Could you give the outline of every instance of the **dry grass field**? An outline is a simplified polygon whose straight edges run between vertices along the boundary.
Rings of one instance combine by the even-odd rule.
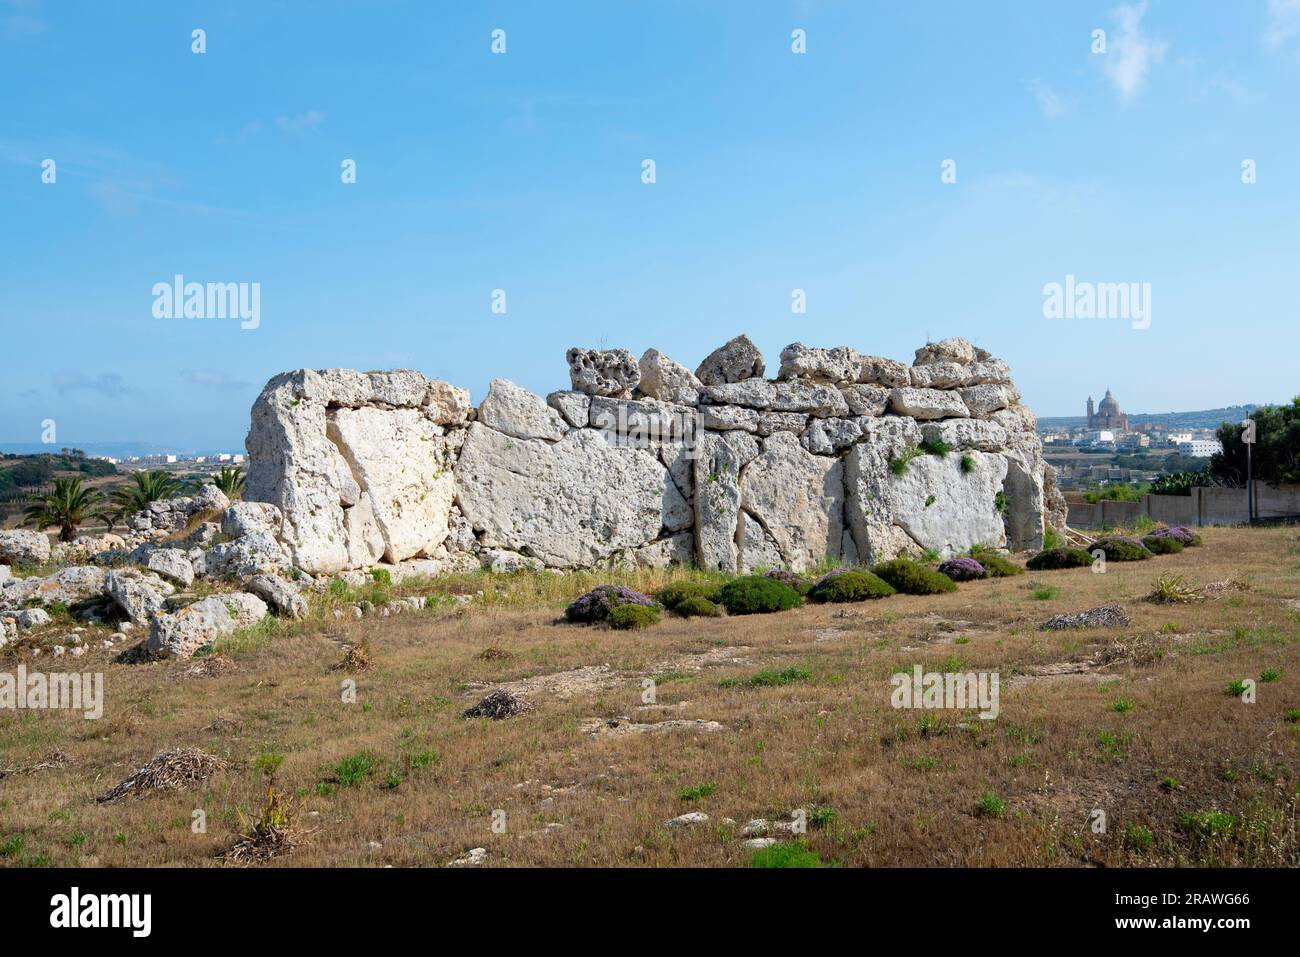
[[[116,650],[93,650],[58,667],[105,672],[105,713],[100,721],[65,712],[0,712],[0,866],[218,866],[266,801],[268,782],[289,798],[288,840],[272,858],[240,858],[257,866],[443,866],[473,848],[486,848],[485,866],[749,866],[754,855],[740,831],[750,818],[789,821],[793,808],[806,812],[807,833],[782,838],[803,862],[836,866],[1296,866],[1300,729],[1300,530],[1204,529],[1204,546],[1146,561],[967,583],[954,593],[802,608],[764,616],[665,620],[642,632],[559,622],[565,601],[601,580],[653,591],[666,573],[506,577],[426,583],[423,591],[487,590],[476,601],[390,616],[335,620],[326,602],[306,622],[248,633],[195,662],[112,663]],[[892,709],[889,676],[919,663],[928,671],[989,671],[1001,675],[1001,714],[991,722],[967,712]],[[200,786],[100,804],[95,800],[162,750],[197,747],[227,763]],[[1133,619],[1128,627],[1048,632],[1039,627],[1051,615],[1119,603]],[[531,710],[503,720],[461,717],[492,685],[520,681]],[[1235,581],[1197,601],[1164,605],[1145,600],[1157,577],[1181,574],[1190,585]],[[0,670],[57,666],[19,647],[1,651]],[[1228,690],[1242,678],[1257,681],[1257,702],[1247,705]],[[708,821],[670,829],[667,820],[699,810]],[[1089,825],[1093,808],[1106,812],[1104,834]],[[655,679],[656,703],[642,703],[646,677]],[[194,810],[206,812],[206,834],[191,829]],[[356,703],[345,703],[341,688],[356,681]],[[504,829],[493,830],[493,811],[504,811]]]

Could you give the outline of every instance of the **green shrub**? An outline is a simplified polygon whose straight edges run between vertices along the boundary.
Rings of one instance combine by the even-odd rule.
[[[373,581],[378,584],[384,586],[392,586],[391,572],[387,569],[379,568],[372,568],[370,573]]]
[[[871,571],[897,591],[909,594],[934,594],[956,591],[958,587],[951,579],[932,568],[910,559],[898,558],[875,565]]]
[[[822,862],[818,854],[810,849],[802,842],[781,842],[756,851],[751,860],[750,867],[761,868],[818,868],[822,866]]]
[[[658,607],[633,604],[616,605],[610,612],[606,620],[611,628],[621,630],[634,630],[644,628],[659,622],[660,618]]]
[[[1038,571],[1091,566],[1093,559],[1089,552],[1081,548],[1064,547],[1046,549],[1031,557],[1026,564],[1028,569]]]
[[[988,577],[996,578],[1013,576],[1023,574],[1024,568],[1001,555],[983,553],[977,558],[984,567]]]
[[[1043,545],[1046,550],[1068,547],[1068,542],[1062,532],[1051,526],[1044,527]]]
[[[1181,552],[1185,546],[1181,541],[1171,536],[1155,536],[1147,535],[1140,541],[1152,554],[1167,554]]]
[[[845,602],[854,602],[886,597],[895,593],[894,587],[876,575],[864,570],[850,570],[826,576],[814,586],[809,595],[814,601],[838,603]]]
[[[676,613],[685,617],[716,617],[722,615],[722,608],[717,604],[702,596],[693,596],[680,601],[673,609]]]
[[[937,438],[932,440],[924,441],[919,446],[920,450],[926,454],[942,457],[950,453],[953,447],[941,438]]]
[[[717,603],[721,585],[716,583],[692,580],[684,580],[669,583],[661,588],[655,595],[656,600],[667,609],[677,611],[679,604],[688,599],[695,598],[702,598],[711,603]]]
[[[1135,539],[1118,537],[1098,541],[1093,547],[1104,551],[1107,561],[1116,562],[1145,560],[1152,557],[1152,553],[1140,542]]]
[[[719,594],[719,600],[729,613],[735,615],[776,612],[801,606],[804,601],[795,589],[777,580],[759,575],[737,578],[723,586]]]

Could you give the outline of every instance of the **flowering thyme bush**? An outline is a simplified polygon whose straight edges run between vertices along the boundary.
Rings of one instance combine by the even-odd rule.
[[[568,621],[578,623],[593,623],[607,620],[614,609],[623,605],[637,605],[657,609],[657,604],[647,596],[623,585],[601,585],[578,597],[566,608],[565,616]]]
[[[1149,533],[1145,538],[1172,538],[1180,542],[1185,546],[1201,545],[1201,537],[1192,529],[1185,526],[1171,526],[1169,527],[1156,529]]]
[[[938,571],[954,581],[960,582],[985,578],[986,571],[983,565],[973,558],[961,557],[942,562],[938,567]]]

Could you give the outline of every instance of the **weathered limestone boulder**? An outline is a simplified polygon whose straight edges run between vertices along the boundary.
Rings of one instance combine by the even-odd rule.
[[[495,574],[508,574],[521,571],[533,571],[540,570],[546,566],[538,559],[515,552],[501,549],[487,549],[482,552],[480,556],[482,567]]]
[[[957,417],[969,417],[970,411],[958,393],[952,391],[931,389],[897,388],[890,392],[890,409],[898,415],[924,420]]]
[[[135,569],[113,569],[106,574],[104,582],[104,592],[116,605],[133,625],[148,625],[153,615],[163,607],[164,599],[174,591],[174,587],[155,574],[143,572]]]
[[[1000,547],[1007,543],[1003,518],[995,503],[1008,469],[1004,456],[974,451],[964,453],[969,462],[964,470],[961,455],[921,455],[911,459],[901,476],[889,469],[881,470],[867,446],[857,445],[845,460],[848,489],[847,515],[859,553],[874,561],[905,551],[919,552],[933,547],[945,559],[980,543]]]
[[[490,384],[488,394],[478,409],[477,420],[486,426],[504,434],[523,439],[543,439],[556,442],[570,430],[560,413],[538,396],[505,379],[494,379]]]
[[[625,555],[625,563],[638,568],[664,568],[674,565],[690,566],[694,564],[694,536],[692,530],[684,530],[631,550]]]
[[[927,422],[922,427],[922,434],[924,442],[935,442],[942,441],[955,450],[976,449],[983,451],[999,451],[1006,447],[1008,438],[1006,430],[996,422],[980,419],[955,418],[932,422]]]
[[[639,383],[641,374],[636,358],[625,349],[600,350],[572,347],[566,354],[573,389],[587,394],[618,398],[631,398],[633,391]]]
[[[584,427],[589,423],[591,396],[584,393],[575,391],[557,391],[549,394],[546,401],[549,406],[559,412],[569,426],[576,428]]]
[[[846,416],[850,413],[844,394],[835,386],[801,380],[776,383],[771,409],[780,412],[805,412],[817,417]]]
[[[639,547],[690,524],[690,509],[653,450],[613,447],[592,429],[575,429],[557,443],[512,438],[476,422],[472,424],[457,466],[456,501],[486,547],[498,547],[535,556],[551,567],[581,567],[595,564],[624,549]]]
[[[106,573],[102,568],[93,566],[71,566],[59,570],[44,578],[31,577],[15,580],[4,588],[2,595],[4,603],[37,602],[43,605],[54,603],[68,605],[97,596],[102,592]]]
[[[803,433],[808,426],[810,417],[807,413],[797,412],[774,412],[770,411],[761,413],[758,420],[757,431],[758,436],[765,437],[775,432],[783,431],[798,434]]]
[[[844,459],[845,516],[860,562],[873,563],[903,554],[918,553],[922,551],[900,526],[895,525],[889,501],[875,494],[876,485],[891,473],[891,463],[921,443],[921,429],[913,419],[897,416],[886,416],[859,420],[864,432],[862,440],[851,448]]]
[[[697,414],[693,408],[652,399],[626,400],[592,397],[589,413],[591,427],[598,430],[606,442],[613,445],[647,449],[654,443],[689,440],[695,431]]]
[[[193,502],[196,511],[208,511],[221,512],[228,508],[231,503],[229,498],[216,485],[208,483],[200,487],[193,497]]]
[[[1013,386],[1002,384],[982,384],[963,388],[956,390],[972,416],[984,417],[1013,405],[1018,401],[1019,395]]]
[[[859,355],[860,368],[857,380],[860,383],[892,388],[907,388],[911,383],[909,368],[903,363],[887,358]]]
[[[184,588],[190,587],[195,577],[193,566],[186,553],[179,549],[161,548],[150,551],[145,562],[145,567],[162,578]]]
[[[278,537],[283,524],[283,517],[279,508],[272,504],[264,502],[238,501],[228,506],[222,515],[221,530],[224,534],[237,538],[247,534],[258,532]]]
[[[204,602],[219,602],[225,606],[236,629],[249,627],[263,620],[268,615],[268,604],[258,596],[247,592],[237,591],[216,594],[202,600]]]
[[[737,533],[741,495],[740,489],[741,457],[718,433],[706,431],[699,436],[697,454],[694,461],[695,555],[700,567],[712,570],[735,570],[737,557]]]
[[[967,339],[953,337],[934,343],[930,343],[916,350],[913,367],[942,362],[951,362],[966,365],[976,360],[976,349]]]
[[[737,429],[749,432],[757,432],[760,414],[757,410],[735,406],[718,405],[700,406],[702,424],[706,429],[722,431]]]
[[[720,385],[763,376],[765,369],[763,358],[759,350],[747,336],[739,335],[715,350],[700,364],[695,373],[698,380],[706,386]]]
[[[344,523],[344,510],[356,504],[360,491],[341,452],[326,436],[327,415],[331,402],[346,399],[358,406],[372,394],[367,377],[349,370],[299,371],[280,374],[269,381],[252,408],[252,424],[245,443],[251,457],[244,500],[276,504],[284,516],[283,536],[297,564],[310,572],[329,572],[349,567],[348,539]]]
[[[13,616],[18,630],[28,630],[46,625],[51,622],[51,616],[41,608],[31,608],[18,611]]]
[[[737,572],[748,573],[785,567],[786,561],[771,533],[767,531],[757,517],[742,510],[740,514],[739,543],[737,563]]]
[[[697,405],[704,387],[700,380],[684,366],[654,349],[648,349],[639,360],[640,379],[639,388],[643,395],[676,404],[691,406]]]
[[[801,439],[801,443],[808,451],[818,455],[835,455],[854,444],[862,435],[861,425],[853,419],[831,418],[812,418],[806,432]]]
[[[762,410],[772,406],[776,397],[776,385],[762,378],[748,378],[734,382],[708,386],[704,391],[708,403],[714,405],[733,405]]]
[[[776,378],[783,380],[802,378],[832,383],[856,383],[861,370],[861,356],[854,350],[846,347],[824,348],[809,347],[798,342],[785,346],[780,355],[780,367]]]
[[[454,455],[442,427],[434,424],[414,409],[385,410],[368,407],[356,409],[339,409],[328,415],[327,434],[341,452],[361,493],[368,495],[374,521],[384,542],[384,560],[394,563],[418,556],[429,556],[446,539],[448,515],[456,487],[453,473]],[[559,415],[534,396],[536,409],[552,417],[563,428]]]
[[[740,484],[742,509],[762,526],[772,538],[784,564],[793,570],[802,570],[840,555],[844,498],[843,465],[839,460],[810,454],[792,434],[778,432],[764,440],[762,453],[743,470]]]
[[[149,633],[145,646],[150,655],[161,658],[190,658],[197,650],[234,631],[236,627],[232,616],[225,603],[209,598],[194,603],[173,613],[159,612],[149,622]]]
[[[986,361],[977,361],[967,364],[952,362],[937,362],[914,366],[911,371],[911,382],[914,387],[951,389],[983,384],[1001,384],[1010,382],[1010,369],[1003,360],[991,359]]]
[[[272,574],[288,568],[291,564],[289,555],[283,545],[270,535],[262,532],[252,532],[232,541],[216,545],[205,554],[205,573],[210,576],[241,579],[260,574]]]
[[[279,616],[297,619],[305,617],[308,611],[308,602],[299,589],[291,582],[277,575],[256,575],[247,584],[248,592],[265,601]]]
[[[50,540],[43,532],[26,530],[0,530],[0,562],[15,566],[24,567],[42,565],[50,559],[51,549]]]
[[[841,386],[841,391],[849,411],[856,416],[878,416],[884,414],[889,402],[890,390],[881,385],[865,384]]]
[[[436,425],[447,427],[461,427],[467,424],[473,408],[469,391],[440,380],[428,380],[426,389],[420,407],[426,417]]]

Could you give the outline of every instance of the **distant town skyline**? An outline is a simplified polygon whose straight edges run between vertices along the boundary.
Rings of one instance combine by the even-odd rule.
[[[1291,116],[1300,81],[1300,5],[1289,3],[1144,2],[861,5],[834,0],[586,5],[579,12],[518,1],[450,8],[402,1],[358,12],[342,4],[67,6],[0,2],[0,80],[7,116],[0,138],[0,321],[6,353],[0,391],[0,442],[39,442],[45,421],[57,423],[56,445],[128,440],[219,451],[241,450],[251,404],[269,377],[291,368],[411,368],[469,389],[477,403],[498,375],[541,394],[569,385],[563,353],[571,345],[656,349],[691,367],[736,333],[751,335],[774,373],[781,348],[794,340],[908,360],[923,342],[961,335],[1008,361],[1025,402],[1042,418],[1078,414],[1084,397],[1108,386],[1132,410],[1191,409],[1287,402],[1297,393],[1291,304],[1300,204],[1300,131]],[[178,278],[232,289],[232,314],[188,313]]]

